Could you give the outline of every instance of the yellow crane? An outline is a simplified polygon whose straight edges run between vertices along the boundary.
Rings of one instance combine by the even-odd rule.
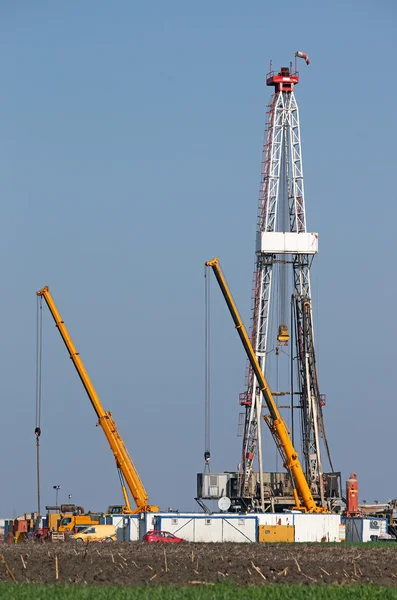
[[[134,514],[142,512],[158,512],[159,507],[150,505],[147,493],[113,419],[110,411],[106,412],[103,407],[81,359],[76,349],[47,286],[37,292],[37,296],[43,297],[47,305],[69,354],[98,418],[98,423],[101,427],[109,444],[115,459],[120,478],[125,506],[112,506],[108,508],[108,512],[113,513]],[[127,485],[136,504],[137,508],[132,510],[126,486]]]
[[[214,259],[205,263],[207,267],[212,268],[225,300],[246,353],[254,372],[260,389],[262,393],[270,414],[270,420],[267,416],[267,422],[272,432],[282,458],[285,468],[291,473],[294,484],[294,496],[297,509],[312,513],[323,513],[328,511],[325,507],[318,506],[314,500],[295,449],[290,438],[288,429],[280,414],[250,341],[220,266],[218,258]]]

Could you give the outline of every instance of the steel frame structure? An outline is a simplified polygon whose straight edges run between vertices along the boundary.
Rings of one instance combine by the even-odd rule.
[[[257,234],[260,238],[264,232],[276,232],[278,224],[277,214],[283,201],[288,203],[289,232],[306,233],[305,201],[299,113],[293,87],[300,81],[298,72],[291,73],[292,68],[282,68],[278,74],[272,71],[267,75],[267,85],[275,88],[271,103],[268,107],[263,156],[262,181],[259,201]],[[312,493],[320,499],[321,504],[325,505],[323,473],[319,437],[323,438],[331,466],[328,445],[326,440],[316,366],[310,280],[311,254],[292,254],[288,262],[292,262],[294,286],[295,337],[297,345],[297,357],[301,414],[301,438],[305,473]],[[242,498],[247,498],[250,478],[256,456],[258,457],[261,495],[260,504],[264,510],[262,471],[261,429],[262,399],[252,368],[248,365],[246,391],[240,394],[240,404],[245,406],[243,442],[239,493]],[[274,260],[277,255],[263,252],[257,247],[253,291],[253,307],[251,333],[251,341],[262,371],[265,375]],[[285,195],[280,199],[280,179],[285,176]],[[296,54],[302,57],[308,62],[307,55]]]

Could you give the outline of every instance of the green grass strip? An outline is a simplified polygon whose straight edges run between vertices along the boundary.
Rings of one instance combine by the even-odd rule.
[[[0,596],[2,600],[54,600],[86,600],[90,599],[101,600],[205,600],[209,599],[230,600],[255,600],[259,599],[274,600],[348,600],[397,599],[397,588],[380,587],[371,585],[364,586],[290,585],[265,585],[261,587],[236,587],[228,585],[205,585],[176,588],[169,586],[150,586],[144,588],[72,586],[24,584],[20,585],[0,584]]]

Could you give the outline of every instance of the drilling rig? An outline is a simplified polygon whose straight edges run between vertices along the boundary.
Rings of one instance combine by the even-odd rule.
[[[325,398],[319,387],[314,340],[313,305],[310,277],[310,269],[318,249],[318,234],[307,231],[299,112],[294,90],[299,81],[296,59],[304,59],[307,65],[311,62],[306,53],[296,51],[294,64],[276,71],[272,69],[272,62],[265,83],[274,89],[267,113],[258,213],[253,290],[253,302],[250,340],[262,372],[270,383],[274,397],[279,401],[278,409],[288,411],[287,420],[293,444],[300,449],[303,470],[313,498],[319,506],[332,510],[336,509],[340,501],[340,472],[334,472],[324,426],[323,409]],[[242,439],[242,453],[238,471],[215,474],[198,474],[198,498],[211,499],[227,494],[235,510],[280,511],[294,506],[293,487],[288,472],[268,471],[264,470],[264,459],[269,464],[271,456],[263,456],[261,426],[263,418],[271,431],[268,416],[263,414],[262,396],[251,363],[247,364],[246,390],[239,395],[239,402],[245,411],[240,414],[239,428]],[[323,459],[329,466],[329,471],[324,472]]]

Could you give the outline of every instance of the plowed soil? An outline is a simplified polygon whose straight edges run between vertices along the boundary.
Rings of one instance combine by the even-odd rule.
[[[297,583],[308,584],[319,583],[352,585],[371,583],[378,585],[397,586],[397,545],[355,546],[317,544],[310,545],[298,544],[171,544],[123,543],[91,544],[82,547],[72,543],[44,544],[28,542],[11,546],[5,545],[0,548],[4,561],[0,563],[0,581],[11,581],[12,577],[6,566],[18,582],[79,584],[141,586],[162,584],[178,586],[200,582],[207,583],[228,583],[241,586],[274,583]],[[58,563],[58,580],[56,576],[56,563]]]

